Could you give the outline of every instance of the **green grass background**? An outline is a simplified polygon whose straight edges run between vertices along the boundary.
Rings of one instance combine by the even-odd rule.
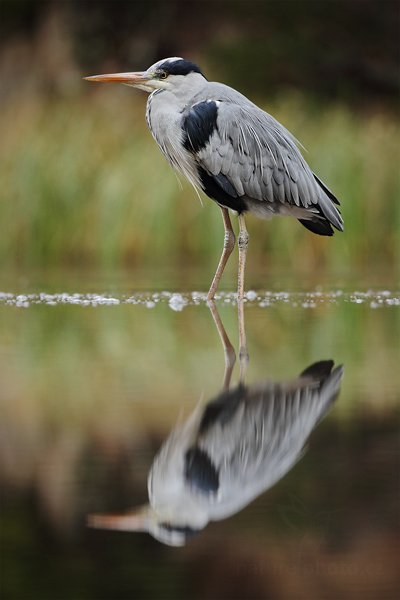
[[[111,86],[100,90],[83,83],[81,93],[72,97],[21,96],[3,105],[0,115],[0,173],[1,189],[0,218],[2,233],[0,237],[0,263],[3,267],[18,268],[87,266],[93,268],[136,267],[140,266],[201,267],[216,262],[222,245],[223,229],[218,208],[204,195],[202,207],[193,189],[184,180],[181,187],[147,129],[144,117],[145,97],[135,91]],[[249,217],[248,224],[251,237],[251,264],[255,269],[274,264],[292,271],[361,270],[395,269],[399,259],[400,197],[398,119],[389,111],[378,110],[362,111],[336,104],[323,106],[296,95],[287,95],[269,102],[259,98],[257,102],[287,126],[307,149],[306,158],[313,169],[341,200],[346,232],[329,239],[312,235],[292,219],[277,218],[268,222]]]

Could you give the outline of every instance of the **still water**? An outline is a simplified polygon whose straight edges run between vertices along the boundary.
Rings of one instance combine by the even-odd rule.
[[[0,293],[0,474],[2,497],[0,540],[2,597],[9,599],[245,599],[396,598],[399,591],[398,485],[400,370],[400,291],[383,287],[249,290],[243,310],[249,360],[239,356],[238,309],[234,294],[221,293],[214,306],[208,306],[201,292],[131,287],[122,281],[110,290],[101,283],[53,288],[25,282],[16,289],[6,285]]]

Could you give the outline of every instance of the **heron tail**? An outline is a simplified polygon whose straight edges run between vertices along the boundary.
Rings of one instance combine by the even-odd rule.
[[[337,205],[341,205],[339,201],[325,184],[313,173],[316,184],[317,183],[320,193],[318,203],[313,205],[309,219],[299,219],[299,222],[306,228],[316,234],[326,236],[332,236],[334,232],[332,226],[339,231],[343,231],[344,227],[343,220]]]
[[[327,219],[321,218],[316,218],[312,220],[310,219],[298,219],[301,224],[310,231],[316,234],[324,236],[333,236],[334,232],[330,223]]]

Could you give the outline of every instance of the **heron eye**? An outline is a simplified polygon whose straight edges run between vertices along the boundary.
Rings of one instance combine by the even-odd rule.
[[[166,79],[168,77],[168,73],[164,71],[160,71],[159,74],[159,79]]]

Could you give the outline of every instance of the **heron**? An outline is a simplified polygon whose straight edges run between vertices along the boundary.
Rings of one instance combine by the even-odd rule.
[[[339,394],[343,368],[334,366],[333,360],[325,360],[313,364],[293,380],[284,382],[267,381],[249,386],[240,383],[232,390],[225,390],[203,407],[198,405],[186,421],[176,426],[162,446],[154,460],[148,476],[149,504],[121,514],[91,514],[87,524],[96,528],[130,531],[147,531],[159,541],[172,546],[183,546],[189,537],[199,532],[210,522],[227,518],[242,509],[259,495],[277,483],[302,456],[305,443],[314,428],[325,415]]]
[[[333,236],[333,228],[343,232],[343,221],[338,207],[339,201],[333,193],[309,167],[299,149],[299,144],[293,135],[272,116],[260,108],[239,92],[224,84],[208,81],[200,68],[194,63],[181,57],[171,57],[157,61],[145,71],[97,75],[84,78],[92,82],[121,83],[148,92],[146,119],[149,129],[162,152],[174,169],[185,176],[196,190],[202,191],[220,206],[225,231],[223,250],[207,296],[209,300],[214,298],[226,264],[233,250],[236,240],[229,214],[230,210],[238,215],[239,230],[238,239],[239,262],[238,267],[238,299],[243,301],[245,268],[249,236],[245,222],[245,213],[268,219],[275,215],[293,216],[309,231],[322,236]]]

